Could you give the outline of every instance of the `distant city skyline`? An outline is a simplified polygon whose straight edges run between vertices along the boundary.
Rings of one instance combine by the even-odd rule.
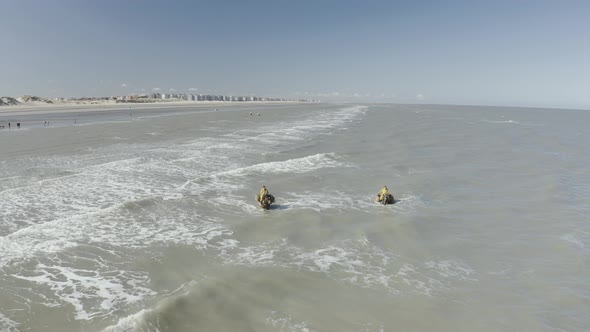
[[[36,95],[51,98],[166,93],[214,94],[244,96],[249,95],[342,102],[375,102],[517,106],[590,109],[590,19],[590,1],[442,1],[438,2],[360,1],[171,1],[7,0],[0,2],[0,96]]]

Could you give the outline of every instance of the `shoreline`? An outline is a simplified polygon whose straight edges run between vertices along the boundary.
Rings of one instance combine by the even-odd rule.
[[[131,103],[113,103],[91,104],[69,104],[69,103],[55,104],[25,105],[27,104],[0,107],[0,118],[8,116],[26,116],[42,114],[71,113],[90,112],[113,111],[144,110],[151,109],[174,108],[204,108],[217,106],[221,107],[238,106],[282,105],[292,105],[307,104],[306,102],[290,101],[248,101],[242,102],[208,101],[176,101],[172,102]]]

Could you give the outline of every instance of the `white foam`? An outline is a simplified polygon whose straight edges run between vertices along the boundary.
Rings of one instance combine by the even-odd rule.
[[[394,295],[404,292],[411,292],[430,296],[437,292],[448,289],[454,283],[460,281],[475,282],[475,272],[465,264],[455,260],[430,261],[420,264],[406,262],[398,255],[374,246],[365,238],[359,241],[345,240],[313,250],[308,250],[291,245],[285,240],[253,246],[239,247],[223,247],[220,254],[226,264],[252,266],[278,266],[286,268],[296,268],[325,274],[335,279],[344,281],[364,287],[379,289],[384,289],[389,293]],[[273,259],[280,256],[280,260]]]
[[[339,191],[325,192],[315,192],[307,191],[302,193],[288,192],[282,199],[281,203],[291,208],[302,209],[308,209],[320,212],[328,210],[333,210],[346,211],[351,209],[356,210],[368,210],[373,207],[370,198],[366,197],[354,197],[348,194]]]
[[[429,296],[432,296],[435,290],[439,290],[444,289],[443,283],[436,279],[424,276],[419,267],[410,263],[404,263],[394,275],[394,279],[401,284],[408,288],[413,289],[418,293]]]
[[[429,261],[424,264],[426,267],[432,270],[437,273],[441,276],[445,278],[454,278],[462,280],[466,280],[477,281],[475,277],[475,271],[464,264],[456,260],[442,260],[438,261]]]
[[[44,163],[65,167],[73,170],[67,175],[32,181],[23,185],[0,192],[0,207],[3,212],[6,223],[1,226],[0,232],[9,233],[24,226],[40,224],[53,220],[72,218],[80,214],[97,213],[101,210],[115,206],[124,201],[139,200],[156,195],[178,198],[176,181],[199,174],[205,174],[210,170],[216,170],[231,163],[225,163],[226,156],[221,155],[216,157],[204,151],[193,150],[188,147],[176,150],[172,149],[149,148],[147,154],[146,147],[137,147],[138,150],[153,157],[135,157],[127,151],[121,152],[125,155],[120,157],[119,152],[99,152],[107,157],[76,160],[52,158]],[[105,162],[103,160],[113,158],[117,160]],[[90,164],[96,161],[100,162],[94,165]],[[128,159],[119,159],[124,156]]]
[[[306,332],[310,332],[317,331],[308,326],[308,323],[304,322],[298,322],[293,319],[291,315],[281,314],[275,311],[272,311],[269,316],[266,320],[267,325],[272,327],[278,329],[278,331]]]
[[[590,233],[578,230],[574,233],[570,233],[562,235],[560,239],[569,243],[575,248],[579,250],[581,253],[585,254],[590,255]]]
[[[143,321],[144,317],[153,313],[153,309],[144,309],[136,313],[119,319],[118,323],[112,326],[110,326],[102,330],[102,332],[127,332],[134,331],[141,322]],[[160,330],[155,328],[154,332],[158,332]]]
[[[150,178],[137,172],[133,178],[129,175],[134,167],[139,168],[138,159],[120,160],[85,168],[79,173],[42,180],[24,187],[0,193],[0,209],[4,210],[5,227],[12,227],[11,232],[25,224],[39,224],[53,220],[72,217],[78,215],[96,212],[105,208],[114,206],[122,201],[151,195],[151,188],[161,188],[160,192],[164,193],[170,185],[155,177]]]
[[[346,271],[355,272],[355,267],[365,265],[361,260],[349,260],[349,252],[342,248],[333,246],[329,247],[320,249],[310,253],[303,253],[298,256],[303,260],[311,260],[317,268],[317,271],[328,272],[335,266],[343,267]]]
[[[216,243],[233,235],[231,230],[221,224],[218,219],[184,211],[180,208],[173,210],[162,208],[153,211],[151,216],[147,218],[126,212],[128,205],[126,203],[119,206],[69,218],[60,219],[41,224],[36,224],[0,238],[0,250],[3,254],[0,258],[0,265],[13,264],[38,255],[46,255],[59,252],[89,242],[102,243],[130,248],[143,248],[156,244],[181,244],[192,245],[200,249],[204,249],[220,246]],[[142,209],[141,204],[136,207]],[[154,204],[160,204],[157,200]]]
[[[119,319],[115,325],[109,326],[102,330],[102,332],[120,332],[135,331],[143,323],[145,323],[145,319],[151,315],[154,315],[158,309],[143,309],[138,312]],[[188,294],[190,292],[190,288],[197,284],[197,282],[193,280],[183,284],[175,290],[163,296],[164,299],[173,296],[181,294],[184,295]],[[154,332],[160,331],[157,326],[150,325],[150,329],[153,329]],[[160,300],[160,303],[164,303],[164,301]]]
[[[260,210],[257,205],[254,201],[254,197],[247,199],[246,197],[234,195],[225,195],[213,198],[207,201],[222,210],[227,211],[227,210],[232,211],[239,214],[246,213],[251,215],[261,211]]]
[[[231,176],[244,176],[256,173],[278,174],[283,173],[292,173],[296,174],[309,172],[323,168],[328,168],[345,166],[345,163],[338,161],[339,157],[333,153],[322,153],[314,155],[301,158],[297,158],[284,161],[269,162],[240,168],[215,174],[216,177]]]
[[[375,326],[375,324],[367,323],[366,325],[365,323],[364,329],[361,331],[359,332],[384,332],[385,330],[385,329],[383,325],[379,325]]]
[[[46,286],[53,291],[62,302],[71,304],[76,312],[75,319],[80,320],[88,320],[98,317],[104,317],[112,313],[119,308],[141,301],[147,296],[152,296],[157,293],[147,288],[139,285],[150,282],[145,272],[138,272],[118,270],[100,272],[92,270],[68,267],[59,265],[49,266],[40,263],[36,268],[34,276],[20,275],[12,275],[16,278],[29,281]]]
[[[269,162],[243,167],[233,169],[195,178],[188,181],[183,184],[179,189],[184,189],[193,183],[206,180],[211,181],[215,183],[215,188],[220,189],[220,186],[230,186],[232,189],[240,186],[228,181],[236,181],[230,178],[243,177],[255,174],[274,174],[291,173],[296,174],[305,173],[325,168],[344,167],[348,167],[349,165],[340,160],[339,156],[333,153],[321,153],[315,155],[299,158],[291,159],[284,161],[279,161]]]
[[[0,330],[6,332],[14,332],[18,331],[18,327],[20,324],[0,313]]]
[[[265,146],[281,144],[286,142],[299,141],[306,139],[315,134],[329,133],[331,129],[338,128],[354,121],[366,113],[368,107],[362,106],[345,107],[338,110],[323,110],[316,112],[301,120],[289,121],[274,123],[268,125],[250,129],[240,130],[227,135],[229,137],[238,138],[240,142],[253,142],[257,145]]]
[[[482,122],[492,123],[501,124],[520,124],[520,122],[512,120],[482,120]]]
[[[427,203],[423,200],[421,195],[404,194],[398,197],[395,197],[396,203],[391,206],[396,212],[401,213],[408,213],[429,207]]]
[[[585,245],[583,241],[577,237],[576,236],[575,234],[571,233],[567,234],[566,234],[560,237],[563,240],[575,245],[577,248],[584,249],[585,247]]]

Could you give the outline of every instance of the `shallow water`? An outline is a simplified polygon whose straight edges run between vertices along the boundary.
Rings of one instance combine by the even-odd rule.
[[[0,131],[0,331],[282,331],[587,331],[590,326],[590,174],[588,170],[590,151],[589,111],[416,105],[311,105],[235,107],[209,113],[199,109],[133,111],[132,117],[114,112],[96,113],[73,125],[69,114],[51,116],[55,119],[69,119],[47,126],[29,126],[23,130]],[[278,198],[272,211],[262,211],[253,200],[263,183]],[[373,195],[386,183],[399,202],[389,207],[373,203]],[[39,114],[22,123],[44,123]]]

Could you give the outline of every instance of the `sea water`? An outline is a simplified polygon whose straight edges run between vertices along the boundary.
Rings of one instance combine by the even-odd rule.
[[[561,331],[589,331],[590,318],[590,112],[570,110],[480,107],[476,106],[303,104],[278,106],[242,106],[223,109],[140,110],[96,113],[52,114],[49,127],[44,125],[44,114],[24,118],[22,130],[0,130],[0,331]],[[256,205],[255,196],[263,184],[277,197],[272,209],[266,212]],[[398,202],[387,207],[374,203],[374,195],[386,184]]]

